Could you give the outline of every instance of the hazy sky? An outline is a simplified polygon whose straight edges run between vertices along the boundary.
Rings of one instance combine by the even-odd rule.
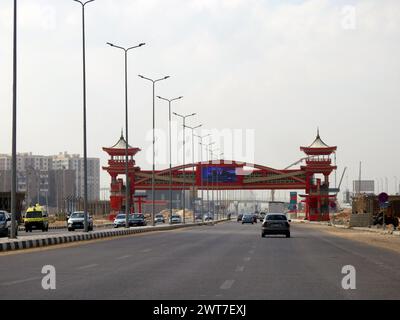
[[[363,178],[378,179],[388,177],[390,190],[394,189],[394,177],[400,178],[399,122],[400,112],[400,2],[396,0],[361,0],[337,1],[320,0],[298,1],[238,0],[97,0],[87,6],[87,70],[88,156],[100,157],[103,166],[107,158],[100,147],[113,145],[118,139],[124,120],[123,53],[106,45],[107,40],[127,47],[146,41],[146,46],[129,53],[130,142],[144,149],[136,159],[142,168],[151,168],[151,163],[146,160],[146,151],[152,143],[149,137],[152,121],[152,97],[151,84],[138,78],[138,73],[153,77],[172,76],[157,85],[157,94],[169,97],[183,95],[184,99],[174,104],[174,111],[181,113],[199,113],[187,122],[189,126],[203,123],[205,129],[254,129],[255,162],[281,169],[302,156],[298,146],[311,144],[318,125],[325,143],[338,146],[337,159],[340,173],[347,165],[349,182],[358,176],[358,162],[363,160]],[[80,6],[72,0],[19,0],[18,105],[18,151],[40,154],[55,154],[61,151],[82,154],[81,28]],[[12,63],[12,0],[0,0],[0,153],[11,153]],[[166,130],[168,116],[166,103],[157,101],[157,127]],[[108,186],[108,178],[102,174],[102,186]]]

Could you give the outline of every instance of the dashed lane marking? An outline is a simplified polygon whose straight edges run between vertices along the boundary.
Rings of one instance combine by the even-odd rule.
[[[19,280],[7,282],[0,284],[3,286],[9,286],[18,284],[27,282],[42,279],[39,277],[32,277],[30,278]]]
[[[243,272],[245,267],[243,266],[237,266],[236,270],[234,271],[239,272]]]
[[[226,280],[220,287],[221,290],[227,290],[231,288],[235,281],[236,280]]]
[[[115,259],[119,260],[126,259],[131,257],[131,255],[125,255],[123,256],[118,257]]]
[[[97,264],[92,264],[88,265],[82,266],[75,268],[78,270],[82,270],[95,267],[99,265]]]

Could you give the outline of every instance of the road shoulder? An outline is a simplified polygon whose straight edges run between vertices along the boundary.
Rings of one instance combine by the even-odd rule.
[[[375,247],[390,250],[400,254],[400,237],[394,236],[389,234],[385,234],[369,232],[365,231],[348,228],[338,228],[331,226],[319,224],[300,224],[308,227],[317,229],[331,235],[350,240],[355,241]]]

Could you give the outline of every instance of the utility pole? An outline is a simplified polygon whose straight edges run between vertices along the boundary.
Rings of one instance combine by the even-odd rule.
[[[359,167],[359,182],[358,180],[359,188],[358,193],[361,194],[361,173],[362,163],[360,160]]]
[[[109,42],[106,43],[110,46],[124,51],[124,69],[125,91],[125,136],[125,177],[126,181],[125,196],[125,227],[129,229],[129,216],[131,213],[131,205],[130,201],[131,195],[131,190],[129,172],[129,162],[128,153],[129,143],[128,120],[128,55],[128,51],[145,45],[145,43],[141,43],[135,46],[129,47],[127,48],[119,46]],[[122,139],[122,132],[121,137]]]
[[[173,112],[174,115],[182,118],[183,124],[183,165],[182,169],[183,179],[183,184],[182,188],[183,198],[183,221],[184,225],[186,223],[185,214],[185,150],[185,141],[186,139],[185,134],[186,122],[185,122],[187,117],[195,116],[197,114],[195,113],[190,114],[186,115],[182,115],[175,112]]]
[[[160,81],[170,78],[170,76],[165,76],[162,78],[156,79],[156,80],[146,77],[142,75],[137,75],[141,78],[148,81],[152,82],[152,98],[153,104],[152,108],[153,112],[152,123],[152,137],[153,135],[152,142],[152,212],[151,217],[153,227],[155,224],[154,220],[155,212],[155,84]]]
[[[15,239],[17,238],[16,210],[16,199],[17,181],[16,158],[17,156],[16,151],[16,147],[17,107],[17,0],[14,0],[14,17],[13,26],[14,30],[13,39],[13,107],[12,116],[13,120],[12,129],[12,170],[11,193],[11,227],[10,238]]]
[[[176,98],[171,99],[167,99],[160,96],[157,96],[159,99],[167,101],[169,106],[169,199],[170,215],[169,213],[170,218],[169,220],[171,224],[172,222],[173,207],[172,200],[172,144],[171,125],[171,105],[172,101],[178,100],[183,98],[183,96],[180,96]]]
[[[86,120],[87,116],[86,107],[86,55],[85,32],[85,5],[95,0],[89,0],[85,2],[78,0],[73,0],[81,4],[82,10],[82,61],[83,73],[82,71],[83,79],[83,131],[84,163],[84,232],[88,232],[88,213],[87,211],[88,193],[87,156],[87,129]]]

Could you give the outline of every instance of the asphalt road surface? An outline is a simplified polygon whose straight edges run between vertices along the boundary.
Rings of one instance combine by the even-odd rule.
[[[245,225],[233,222],[209,226],[196,227],[172,231],[149,233],[103,241],[15,254],[0,255],[0,299],[195,299],[400,299],[400,254],[327,234],[314,226],[292,223],[292,238],[276,237],[261,238],[260,232],[261,224]],[[53,265],[56,269],[56,290],[44,290],[41,285],[42,277],[41,270],[44,265]],[[341,272],[344,265],[353,265],[356,271],[356,290],[344,290],[341,284],[344,276]]]

